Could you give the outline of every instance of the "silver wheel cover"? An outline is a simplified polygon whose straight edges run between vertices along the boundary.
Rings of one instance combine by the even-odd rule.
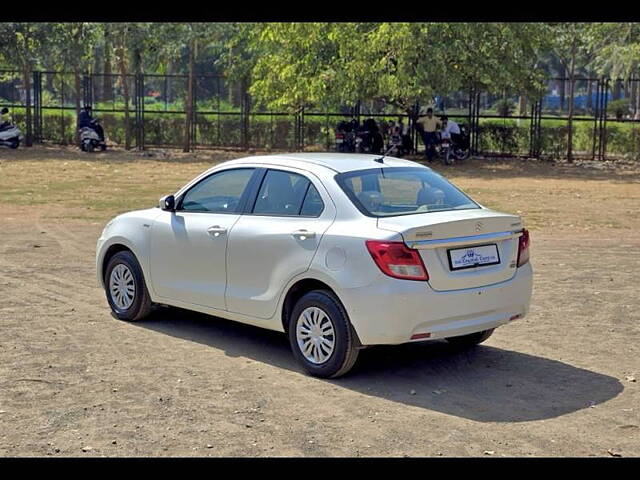
[[[112,301],[119,308],[125,310],[131,307],[135,298],[135,283],[133,275],[130,269],[124,264],[118,264],[113,269],[110,275],[109,282],[109,290]]]
[[[334,327],[328,315],[321,309],[317,307],[308,307],[302,311],[297,320],[296,327],[296,337],[299,349],[306,360],[313,364],[319,365],[329,360],[335,348],[335,334]]]

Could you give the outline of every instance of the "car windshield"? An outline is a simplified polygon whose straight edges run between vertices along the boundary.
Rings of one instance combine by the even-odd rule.
[[[341,187],[359,210],[367,216],[382,217],[424,213],[438,211],[476,209],[481,207],[455,187],[443,177],[429,169],[416,167],[396,167],[394,168],[378,168],[348,172],[336,175],[336,180]]]

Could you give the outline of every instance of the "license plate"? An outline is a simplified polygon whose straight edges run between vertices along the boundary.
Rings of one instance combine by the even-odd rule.
[[[343,143],[343,139],[341,138],[336,138],[336,143]]]
[[[481,266],[500,264],[500,258],[496,244],[485,245],[448,250],[449,266],[452,271]]]

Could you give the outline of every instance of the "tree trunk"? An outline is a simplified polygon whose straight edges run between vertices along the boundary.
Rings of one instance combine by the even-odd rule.
[[[593,82],[589,79],[587,87],[587,91],[586,108],[588,112],[592,111],[593,104],[592,100],[593,90]],[[590,72],[589,76],[591,79],[592,75],[592,72]]]
[[[128,73],[126,64],[124,48],[120,46],[119,53],[119,58],[118,60],[121,82],[123,89],[124,102],[125,132],[125,149],[128,150],[131,148],[131,135],[129,117],[129,90],[127,78]]]
[[[103,74],[104,74],[102,86],[102,101],[108,101],[112,100],[113,94],[112,64],[111,59],[111,44],[109,34],[108,24],[105,22],[104,39],[104,53]]]
[[[565,82],[566,84],[564,77],[559,80],[559,85],[560,105],[560,110],[564,112],[565,106]]]
[[[80,113],[81,107],[81,98],[80,100],[81,84],[80,73],[77,65],[74,69],[75,101],[76,118],[78,118]],[[76,127],[75,130],[74,140],[76,145],[79,145],[80,141],[79,130]]]
[[[621,82],[617,80],[614,80],[613,96],[613,100],[619,100],[621,97]]]
[[[572,48],[572,52],[571,59],[569,77],[569,105],[567,127],[568,125],[567,152],[567,161],[572,164],[573,161],[572,141],[573,139],[573,120],[574,100],[575,78],[575,68],[576,46],[576,41],[574,40]]]
[[[171,104],[173,100],[172,95],[172,77],[165,77],[165,89],[164,96],[166,104]],[[167,75],[173,75],[173,61],[169,58],[167,68]]]
[[[185,131],[183,152],[189,152],[191,149],[191,134],[193,110],[193,85],[194,63],[194,57],[195,41],[193,38],[189,44],[189,51],[188,56],[189,60],[188,77],[188,84],[186,108]]]
[[[519,98],[519,106],[518,110],[520,116],[526,116],[527,114],[527,99],[525,95],[521,95]]]
[[[25,146],[31,147],[33,143],[32,115],[31,104],[31,69],[28,65],[23,72],[23,78],[25,89],[25,113],[26,131]]]

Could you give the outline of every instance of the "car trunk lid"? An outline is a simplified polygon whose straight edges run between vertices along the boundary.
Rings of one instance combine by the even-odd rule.
[[[395,232],[401,234],[405,243],[412,248],[418,249],[429,275],[429,284],[435,290],[441,291],[474,288],[493,284],[508,280],[515,275],[518,250],[518,238],[523,227],[521,218],[516,215],[505,214],[484,208],[480,209],[458,210],[378,218],[378,228]],[[465,255],[485,264],[476,263],[468,265],[460,262]]]

